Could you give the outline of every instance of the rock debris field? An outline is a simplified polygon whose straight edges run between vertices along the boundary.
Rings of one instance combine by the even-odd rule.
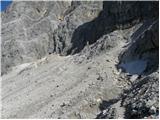
[[[2,24],[1,31],[1,100],[2,104],[1,113],[1,118],[55,118],[62,119],[66,118],[71,119],[73,118],[78,119],[105,119],[132,118],[136,119],[140,118],[155,119],[159,119],[159,28],[159,5],[158,1],[135,1],[133,2],[121,1],[38,1],[13,1],[1,15]]]

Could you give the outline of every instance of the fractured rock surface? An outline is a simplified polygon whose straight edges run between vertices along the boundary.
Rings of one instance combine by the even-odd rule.
[[[2,43],[1,47],[2,51],[2,68],[1,72],[2,76],[2,118],[85,118],[158,118],[159,114],[159,93],[158,85],[159,73],[158,69],[159,63],[159,25],[158,2],[154,1],[145,2],[139,1],[130,2],[124,1],[104,1],[106,2],[98,1],[48,1],[22,2],[14,1],[7,10],[1,13],[2,23],[1,33]]]
[[[13,2],[6,12],[2,14],[2,74],[7,72],[11,66],[14,66],[23,63],[42,58],[49,53],[54,51],[61,51],[64,47],[68,47],[70,43],[70,38],[72,33],[69,31],[72,31],[78,26],[86,22],[91,20],[96,17],[98,13],[102,8],[102,2],[79,2],[81,3],[75,2],[47,2],[49,1],[43,2],[29,2]],[[67,39],[65,39],[65,44],[61,42],[64,40],[64,37],[59,38],[59,33]],[[65,32],[60,31],[60,29],[65,29],[65,25],[67,29]],[[58,33],[56,32],[58,28]]]

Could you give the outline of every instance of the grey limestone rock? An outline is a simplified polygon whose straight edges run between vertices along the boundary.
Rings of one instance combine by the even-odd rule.
[[[128,28],[146,19],[157,19],[157,8],[156,2],[111,2],[79,1],[66,2],[64,1],[55,2],[51,1],[43,2],[20,2],[16,1],[11,4],[7,11],[2,13],[2,65],[2,73],[6,73],[8,68],[15,65],[34,60],[38,59],[50,53],[56,53],[64,55],[74,54],[80,52],[88,43],[89,45],[93,44],[104,35],[114,31],[116,29],[123,29]],[[152,43],[157,45],[158,41],[154,38]],[[152,33],[156,32],[155,29],[147,31],[153,31]],[[153,37],[157,37],[154,35],[153,33]],[[15,53],[17,55],[11,55]],[[10,50],[7,49],[9,46]],[[152,26],[154,27],[154,23]]]
[[[126,82],[130,78],[130,83],[123,93],[115,99],[108,101],[103,100],[102,104],[99,106],[101,111],[97,118],[117,118],[118,115],[125,118],[144,118],[148,117],[157,118],[159,114],[159,94],[158,83],[159,49],[159,25],[158,2],[154,1],[134,1],[132,2],[126,1],[50,1],[14,1],[7,10],[1,13],[2,22],[1,33],[1,40],[2,68],[1,73],[2,75],[10,71],[15,66],[22,64],[22,68],[32,62],[36,69],[38,63],[34,62],[52,53],[59,54],[60,56],[56,55],[57,59],[52,58],[52,61],[57,60],[52,66],[46,62],[47,69],[41,65],[41,69],[45,69],[45,76],[41,75],[42,80],[46,79],[47,85],[50,85],[50,78],[47,76],[56,70],[52,77],[58,77],[57,82],[61,84],[56,85],[56,92],[62,91],[62,93],[56,95],[62,96],[63,92],[61,81],[67,84],[68,87],[64,93],[68,90],[70,91],[74,88],[79,89],[79,83],[82,84],[82,90],[88,79],[89,74],[91,74],[91,82],[86,84],[87,90],[91,88],[94,84],[97,88],[103,84],[96,84],[99,82],[111,82],[112,77],[116,82],[120,77],[120,73],[110,76],[111,71],[115,67],[120,68],[124,76],[121,80]],[[104,75],[110,77],[99,77],[96,83],[93,83],[95,75],[86,72],[83,68],[87,62],[91,64],[87,67],[87,71],[94,70],[98,73],[98,70],[109,70],[104,72]],[[67,80],[63,79],[63,76],[59,77],[59,75],[53,76],[57,73],[58,74],[62,71],[65,77],[71,76]],[[63,55],[72,55],[73,58],[67,62]],[[79,76],[83,78],[77,83],[72,83],[73,79],[78,80]],[[66,114],[61,110],[56,113],[58,113],[59,118],[62,118],[61,114]],[[80,70],[87,74],[85,76],[77,74]],[[93,60],[94,56],[98,62],[93,64]],[[63,104],[62,103],[61,108],[67,108],[67,105]],[[76,116],[84,117],[78,111]],[[55,63],[62,65],[54,68]],[[19,82],[15,81],[15,85],[22,85]],[[108,83],[109,91],[113,86]],[[23,116],[24,111],[22,111],[19,117]],[[28,107],[32,110],[32,106],[25,106],[27,109]],[[47,57],[42,60],[39,64],[47,59]],[[78,67],[73,67],[76,63],[81,63],[76,65]],[[50,86],[50,90],[53,90],[52,86],[54,83]],[[71,71],[66,71],[69,66]],[[22,109],[18,108],[17,114]],[[70,86],[69,80],[74,86]],[[36,79],[38,71],[33,80]],[[52,94],[49,99],[55,96]],[[51,114],[55,117],[57,114]],[[50,109],[46,108],[45,112]],[[104,55],[107,57],[102,59]],[[114,59],[118,58],[118,62]],[[96,64],[96,68],[94,68],[94,64]],[[22,82],[26,82],[24,78]],[[56,102],[60,102],[58,98]],[[13,102],[8,100],[10,104]],[[102,56],[99,58],[100,53]],[[73,62],[72,66],[69,65]],[[116,53],[116,55],[110,55]],[[51,71],[49,69],[53,67]],[[10,87],[12,83],[8,85]],[[94,90],[90,90],[94,93]],[[77,92],[75,95],[78,96]],[[105,62],[100,60],[105,60]],[[42,90],[47,90],[46,88]],[[65,109],[69,111],[70,109]]]
[[[73,31],[80,25],[95,18],[102,7],[102,2],[73,2],[75,1],[69,2],[62,1],[58,2],[50,1],[43,2],[45,1],[39,2],[29,2],[25,1],[23,2],[14,1],[8,9],[4,12],[2,12],[2,74],[6,73],[11,67],[19,64],[35,60],[41,58],[46,55],[54,52],[58,53],[62,53],[62,51],[66,51],[71,45],[71,39]]]

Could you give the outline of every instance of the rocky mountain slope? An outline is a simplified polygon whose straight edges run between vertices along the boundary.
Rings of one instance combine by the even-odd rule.
[[[158,118],[159,114],[159,69],[159,25],[158,2],[154,1],[150,2],[131,2],[121,1],[117,2],[87,1],[71,1],[66,2],[62,1],[56,2],[52,1],[34,2],[19,2],[14,1],[5,12],[1,12],[2,24],[1,34],[2,42],[2,55],[1,64],[2,86],[1,90],[2,96],[2,118]]]

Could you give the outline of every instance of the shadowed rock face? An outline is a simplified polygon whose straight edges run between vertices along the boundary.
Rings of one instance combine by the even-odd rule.
[[[149,74],[154,71],[158,69],[159,63],[158,59],[159,57],[159,28],[158,19],[155,20],[151,21],[147,21],[132,35],[131,40],[132,41],[128,47],[125,52],[121,53],[123,54],[119,56],[119,64],[120,62],[119,68],[123,63],[123,65],[134,62],[138,60],[145,62],[146,62],[145,68],[142,67],[138,70],[143,69],[143,73],[145,70],[146,74]],[[132,69],[135,68],[138,66],[140,67],[142,64],[140,63],[141,65],[135,64],[135,67],[133,66],[132,65]],[[127,68],[123,69],[127,72]],[[136,71],[137,73],[137,70]]]
[[[159,63],[159,25],[158,2],[146,2],[108,1],[104,2],[98,1],[83,1],[67,2],[43,1],[41,2],[13,2],[9,8],[2,14],[2,74],[8,73],[2,76],[2,117],[5,118],[158,118],[159,114],[159,91],[158,87],[159,83],[159,73],[158,69]],[[96,112],[99,106],[100,112]]]
[[[137,20],[149,19],[151,18],[158,17],[158,7],[157,2],[142,2],[144,1],[139,2],[135,1],[131,2],[124,1],[120,1],[118,2],[104,2],[103,7],[104,14],[107,16],[112,16],[112,22],[113,24],[122,25],[125,29],[125,25],[129,24],[132,25],[132,21],[133,22]]]
[[[109,33],[117,29],[125,29],[130,27],[145,20],[158,18],[158,6],[157,2],[80,2],[75,2],[13,2],[9,9],[6,12],[2,13],[2,74],[7,72],[11,67],[22,63],[32,61],[41,58],[49,53],[56,53],[64,55],[74,54],[79,52],[85,47],[87,43],[91,44],[95,43],[98,39],[104,35]],[[157,44],[157,40],[153,42]]]
[[[97,17],[91,21],[83,24],[81,25],[77,28],[73,30],[72,27],[67,27],[68,25],[72,26],[74,24],[70,23],[67,24],[67,25],[63,25],[63,29],[61,28],[57,30],[61,32],[68,31],[74,31],[69,38],[72,38],[70,39],[66,38],[64,35],[60,34],[56,34],[54,38],[55,42],[57,39],[61,39],[61,41],[59,40],[61,44],[60,45],[56,44],[55,46],[57,46],[60,50],[55,49],[54,51],[65,55],[70,54],[74,54],[80,52],[84,47],[87,43],[91,44],[95,43],[98,39],[104,35],[109,33],[117,29],[124,29],[132,27],[132,26],[145,20],[158,18],[158,5],[154,2],[103,2],[103,9]],[[71,44],[68,44],[68,40],[69,42]]]
[[[108,30],[121,29],[129,28],[137,23],[141,22],[145,20],[151,19],[158,18],[158,10],[157,12],[158,6],[153,2],[104,2],[103,5],[103,10],[99,18],[100,18],[100,21],[97,22],[102,23],[100,27],[100,28],[104,28],[103,31],[96,31],[99,33],[108,32]]]
[[[45,2],[13,2],[6,12],[2,12],[2,74],[7,72],[11,67],[22,63],[32,61],[41,58],[49,53],[61,51],[61,49],[67,48],[70,43],[68,39],[71,39],[72,32],[80,25],[88,21],[91,21],[98,14],[102,7],[102,2],[61,2],[47,1]],[[65,25],[67,29],[63,32],[60,31],[60,29],[66,29],[62,27]],[[60,43],[65,40],[66,44]],[[63,36],[63,37],[58,36],[58,33]],[[58,39],[53,39],[53,36]]]

